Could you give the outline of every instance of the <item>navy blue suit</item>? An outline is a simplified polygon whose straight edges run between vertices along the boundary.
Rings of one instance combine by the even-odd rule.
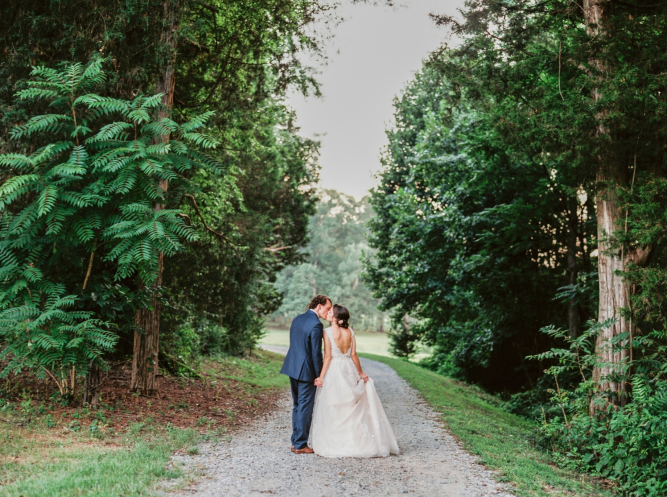
[[[316,391],[314,381],[320,374],[323,362],[322,352],[323,326],[314,310],[308,310],[307,312],[298,316],[293,320],[290,331],[290,346],[280,373],[289,375],[293,399],[293,414],[292,418],[293,430],[291,441],[295,449],[301,449],[307,446]]]

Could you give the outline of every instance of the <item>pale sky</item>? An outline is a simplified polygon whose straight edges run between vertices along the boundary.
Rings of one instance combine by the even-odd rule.
[[[344,0],[338,12],[345,21],[333,29],[333,38],[328,44],[326,50],[329,60],[327,65],[314,64],[321,72],[317,79],[322,83],[322,99],[291,94],[288,101],[296,111],[301,135],[321,140],[321,186],[349,194],[359,199],[377,183],[373,176],[380,168],[379,153],[387,142],[385,131],[393,121],[393,100],[421,66],[422,59],[445,42],[452,43],[446,28],[437,28],[427,14],[431,13],[455,15],[463,0],[403,0],[401,7],[394,8],[364,4],[351,5],[350,0]]]

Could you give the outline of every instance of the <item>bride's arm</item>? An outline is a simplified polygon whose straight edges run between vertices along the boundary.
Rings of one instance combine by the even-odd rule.
[[[321,373],[319,377],[315,379],[315,386],[321,387],[325,376],[329,366],[331,359],[331,347],[327,333],[324,333],[324,341],[325,355],[322,368]]]
[[[351,358],[356,366],[358,370],[360,376],[363,381],[366,382],[368,381],[368,377],[363,371],[360,362],[359,358],[356,352],[356,337],[352,336],[352,345]]]

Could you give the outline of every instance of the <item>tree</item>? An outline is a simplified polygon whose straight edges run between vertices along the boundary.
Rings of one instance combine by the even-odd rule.
[[[504,109],[505,117],[501,123],[514,143],[541,140],[552,155],[571,158],[571,165],[595,198],[598,225],[599,323],[613,318],[613,324],[600,333],[597,345],[599,362],[593,374],[599,381],[600,391],[608,393],[610,402],[621,404],[626,401],[627,361],[640,316],[633,310],[634,292],[643,293],[642,286],[630,285],[635,273],[650,264],[662,237],[630,237],[627,227],[636,215],[647,215],[641,205],[620,202],[623,195],[652,184],[656,200],[662,195],[658,190],[664,167],[665,128],[663,119],[665,74],[665,6],[591,1],[578,4],[556,1],[539,4],[527,1],[515,2],[484,0],[471,5],[463,14],[463,22],[436,16],[438,22],[451,25],[465,39],[461,47],[449,52],[447,60],[434,53],[433,62],[472,96],[482,95]]]
[[[150,307],[137,309],[135,320],[137,326],[134,335],[132,373],[130,384],[130,390],[151,394],[157,391],[156,377],[158,369],[159,341],[161,305],[157,289],[162,286],[164,263],[164,253],[159,251],[157,273],[153,284],[154,290],[151,298]],[[163,9],[162,29],[157,50],[163,60],[157,63],[161,69],[158,74],[156,88],[158,93],[162,95],[162,104],[157,111],[157,120],[170,119],[174,100],[178,38],[177,34],[179,29],[180,17],[179,0],[164,0]],[[168,144],[170,139],[170,133],[155,136],[155,145]],[[158,187],[165,193],[168,188],[168,178],[159,180]],[[164,203],[156,202],[153,206],[153,211],[159,211],[165,208]]]
[[[543,367],[525,360],[527,354],[539,352],[551,344],[537,331],[546,324],[569,322],[562,303],[553,299],[558,292],[568,295],[568,307],[581,322],[590,316],[590,301],[584,297],[591,269],[591,214],[587,207],[588,199],[576,197],[577,183],[572,180],[569,169],[541,149],[539,144],[511,145],[497,128],[505,109],[477,108],[430,63],[415,77],[395,103],[395,128],[388,132],[389,145],[384,155],[380,186],[373,192],[372,201],[376,216],[371,222],[371,246],[376,249],[375,262],[367,264],[368,281],[376,296],[383,298],[382,307],[392,311],[394,326],[393,344],[396,355],[410,355],[415,340],[424,340],[437,348],[431,366],[446,369],[451,362],[464,377],[495,391],[517,391],[533,387]],[[564,248],[573,235],[587,241],[570,253]],[[415,320],[406,326],[406,314]]]
[[[203,330],[206,326],[215,326],[222,335],[223,349],[226,353],[240,354],[252,349],[264,331],[263,317],[272,313],[280,304],[280,296],[274,286],[275,274],[287,265],[303,261],[300,249],[307,234],[309,217],[313,212],[316,199],[313,184],[317,181],[318,169],[317,159],[319,143],[298,136],[291,124],[294,115],[278,103],[268,102],[260,115],[250,114],[244,117],[249,121],[235,128],[236,132],[227,136],[226,144],[238,151],[230,176],[216,177],[204,172],[193,179],[199,190],[190,197],[183,196],[181,205],[202,234],[198,241],[189,244],[187,252],[169,260],[166,267],[164,284],[169,289],[167,297],[166,333],[172,334],[187,328]]]
[[[29,109],[11,102],[12,93],[25,85],[28,77],[26,66],[38,64],[53,66],[64,60],[86,61],[92,54],[101,53],[113,61],[114,73],[100,92],[129,99],[141,92],[162,92],[164,105],[156,110],[158,119],[173,115],[183,119],[213,110],[217,112],[211,122],[216,128],[216,135],[223,144],[216,153],[219,160],[231,166],[238,158],[232,142],[236,126],[251,123],[269,101],[280,98],[289,84],[295,84],[305,91],[317,87],[296,56],[302,49],[317,49],[314,39],[305,33],[305,26],[324,10],[316,3],[285,0],[263,0],[251,2],[182,2],[178,0],[145,0],[113,3],[77,2],[67,0],[56,4],[44,0],[27,4],[11,1],[0,6],[0,34],[5,50],[0,52],[2,80],[6,82],[0,89],[2,120],[6,130],[26,118]],[[134,387],[152,389],[145,379],[158,352],[162,274],[160,269],[148,305],[136,311],[134,320],[146,333],[135,333]],[[183,192],[167,192],[162,203],[153,206],[157,209],[178,207],[184,199]],[[279,260],[286,261],[295,254],[287,250],[288,256],[278,255]],[[98,282],[104,275],[92,273],[91,280]],[[125,308],[138,305],[139,301],[123,304]],[[166,180],[160,185],[166,192],[168,185]],[[157,138],[167,142],[169,135]],[[242,258],[241,252],[230,256]]]
[[[183,249],[183,241],[194,241],[198,235],[182,221],[179,210],[154,209],[152,205],[163,202],[165,191],[158,185],[166,179],[185,184],[184,173],[202,168],[216,175],[225,171],[222,165],[201,151],[218,145],[215,140],[200,132],[211,114],[206,113],[180,125],[166,117],[156,120],[150,117],[161,104],[163,95],[143,96],[127,101],[88,93],[104,85],[106,76],[102,69],[103,60],[97,59],[85,66],[74,62],[61,69],[35,68],[27,88],[17,94],[24,101],[47,101],[53,113],[33,117],[24,124],[13,129],[11,134],[17,150],[31,148],[31,153],[8,153],[0,156],[3,178],[0,199],[4,223],[0,233],[0,246],[3,256],[1,300],[5,322],[11,326],[3,335],[6,347],[2,354],[13,357],[5,373],[27,366],[39,367],[56,380],[62,393],[66,393],[65,370],[70,369],[72,390],[77,369],[90,361],[99,362],[102,352],[111,349],[117,337],[102,328],[113,328],[113,324],[94,318],[92,311],[66,312],[62,308],[84,302],[76,295],[86,289],[95,263],[108,267],[117,281],[137,275],[144,284],[151,285],[159,278],[162,254],[173,254]],[[140,387],[150,392],[157,367],[155,363]],[[166,135],[172,135],[168,144],[160,139]],[[26,335],[15,332],[24,328]]]

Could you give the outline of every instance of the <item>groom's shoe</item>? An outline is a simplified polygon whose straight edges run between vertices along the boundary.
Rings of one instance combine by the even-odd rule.
[[[293,451],[292,452],[296,454],[310,454],[314,453],[313,449],[312,449],[309,447],[305,447],[302,449],[293,449]]]

